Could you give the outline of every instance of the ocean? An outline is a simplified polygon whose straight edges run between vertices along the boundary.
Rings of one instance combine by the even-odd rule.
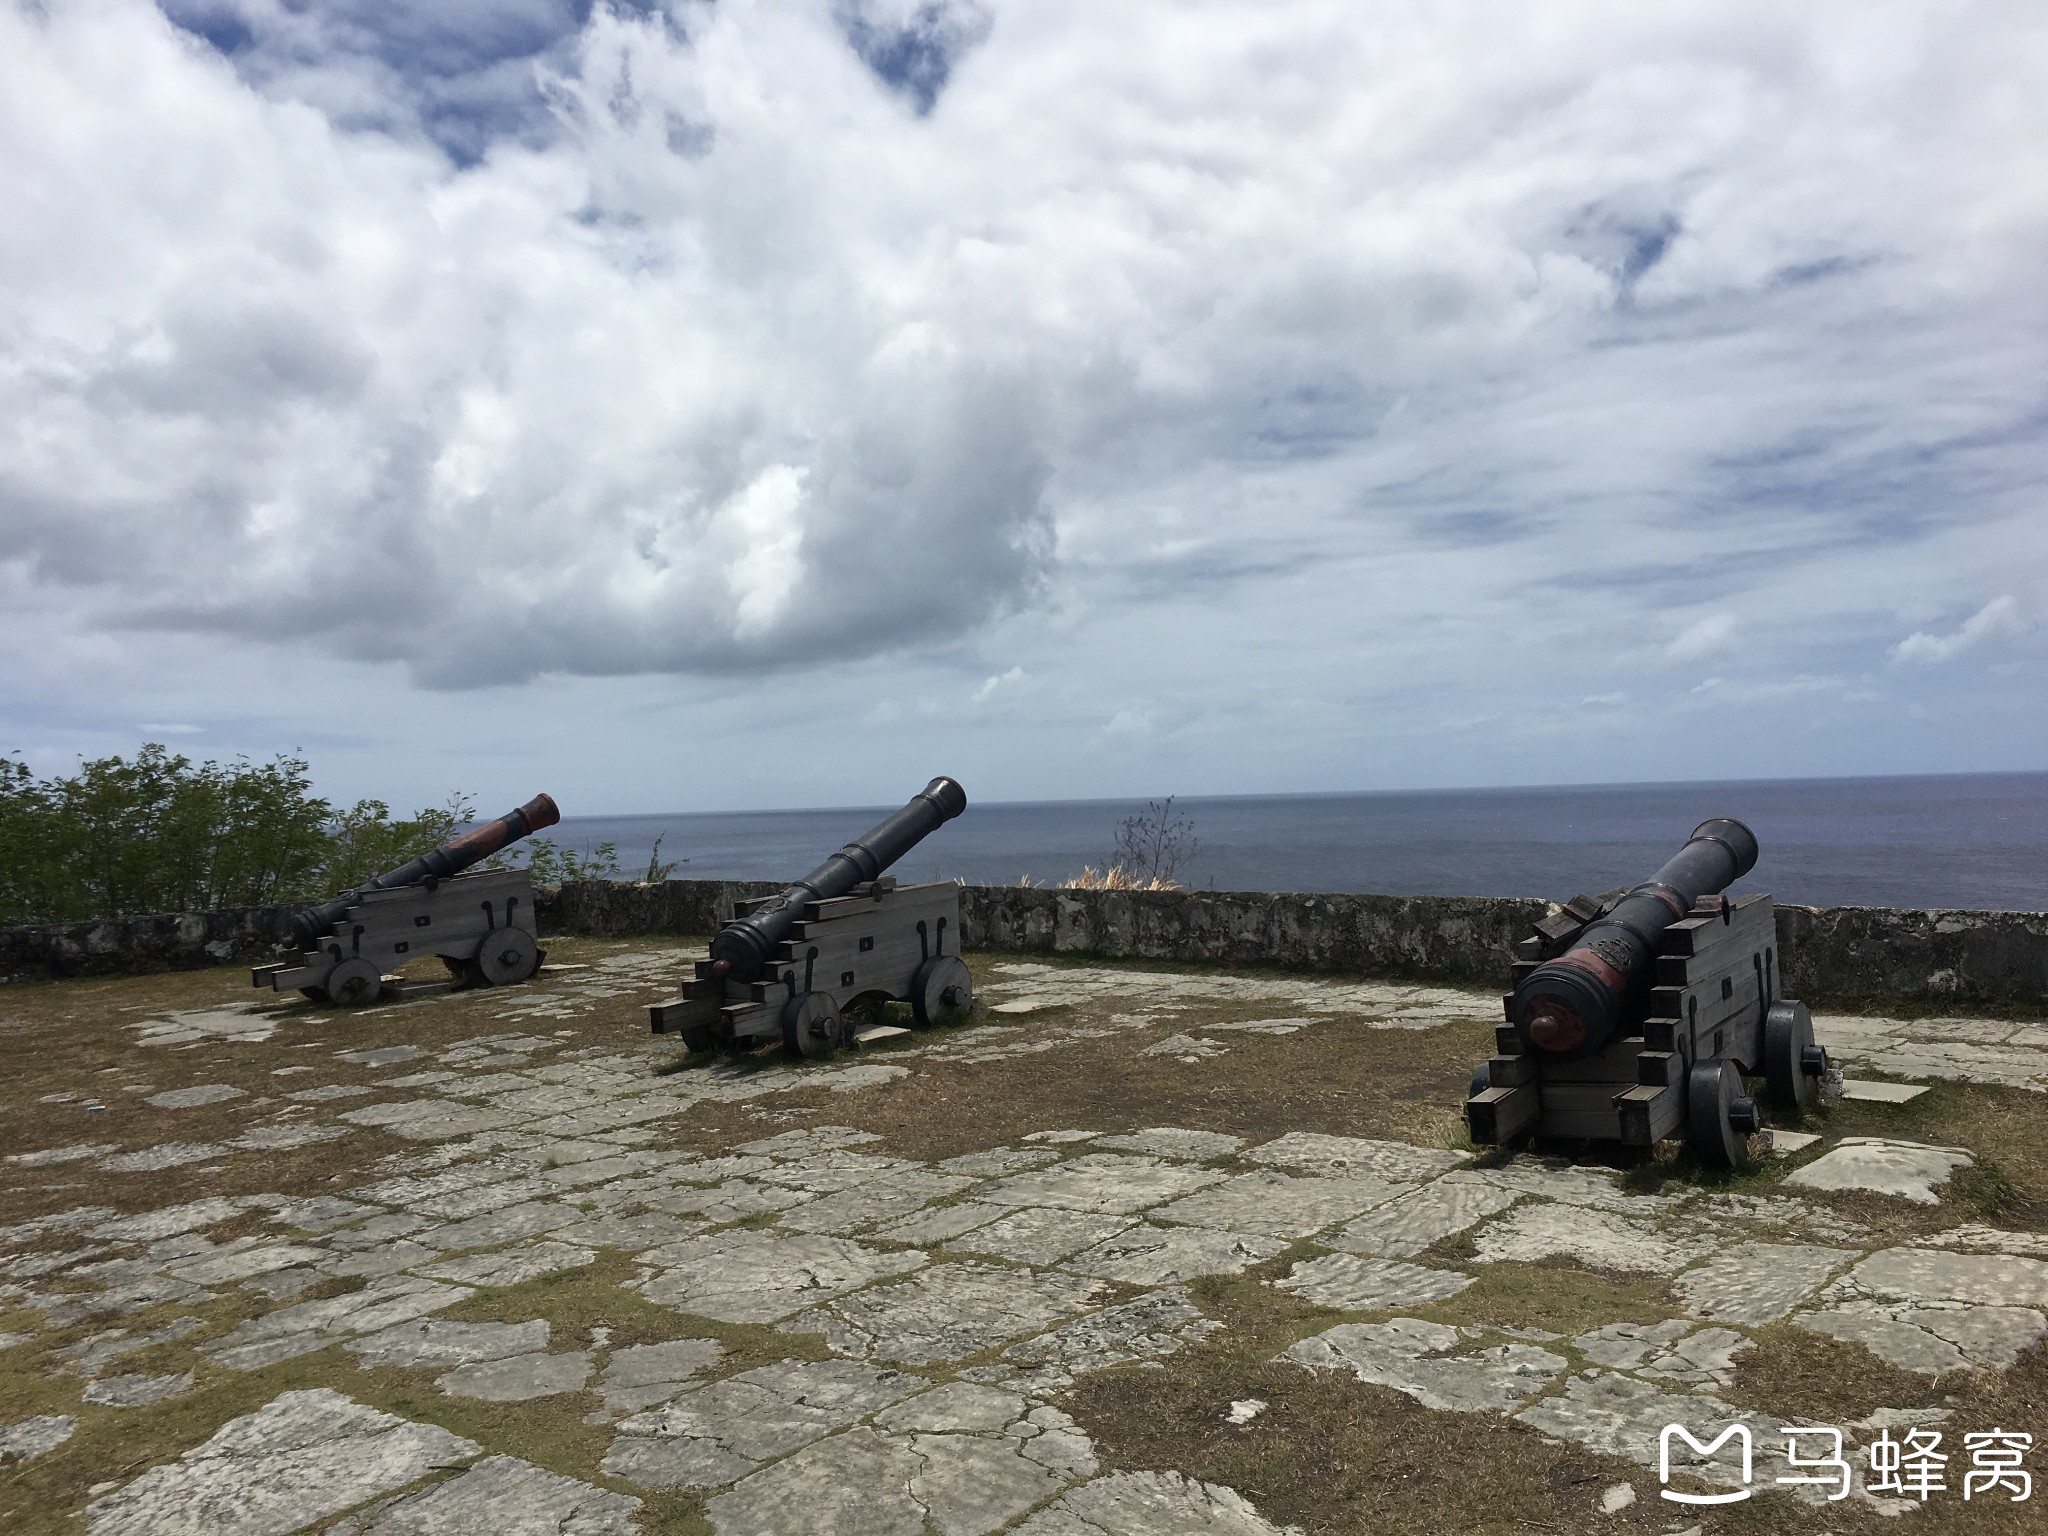
[[[1546,897],[1559,900],[1644,880],[1707,816],[1735,816],[1755,830],[1762,850],[1757,869],[1734,889],[1768,891],[1787,903],[2048,911],[2048,774],[1973,775],[1192,798],[1175,802],[1175,812],[1191,821],[1200,847],[1177,878],[1192,889]],[[657,835],[675,878],[793,880],[893,807],[568,817],[551,835],[563,847],[582,851],[613,840],[626,878],[644,872]],[[1120,819],[1144,811],[1143,801],[977,802],[907,855],[895,872],[906,881],[958,877],[976,884],[1053,883],[1106,861]]]

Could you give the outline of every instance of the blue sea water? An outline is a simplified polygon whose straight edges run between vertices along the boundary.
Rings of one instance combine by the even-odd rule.
[[[1734,815],[1756,831],[1762,851],[1757,869],[1736,890],[1767,890],[1786,903],[2048,911],[2048,774],[1979,775],[1198,798],[1177,801],[1176,812],[1192,820],[1200,849],[1178,877],[1187,887],[1232,890],[1567,897],[1645,879],[1707,816]],[[568,817],[553,835],[564,847],[582,849],[613,840],[628,878],[643,872],[657,835],[677,878],[786,880],[798,877],[893,806],[733,813]],[[977,884],[1013,884],[1025,875],[1049,884],[1106,861],[1119,819],[1145,810],[1144,801],[971,803],[968,811],[914,849],[895,871],[906,880],[960,877]]]

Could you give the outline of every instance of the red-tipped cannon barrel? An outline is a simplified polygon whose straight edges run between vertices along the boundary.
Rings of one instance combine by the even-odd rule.
[[[550,796],[542,792],[522,806],[490,821],[479,823],[427,853],[322,904],[296,914],[292,920],[293,937],[301,949],[312,949],[365,891],[396,888],[447,878],[460,872],[530,833],[555,824],[561,819],[558,807]]]
[[[807,903],[843,896],[859,884],[875,880],[921,840],[966,809],[966,792],[955,780],[941,775],[900,809],[753,912],[725,924],[711,944],[711,957],[720,974],[742,983],[757,981]]]
[[[1719,892],[1754,868],[1759,853],[1756,837],[1743,823],[1729,818],[1713,818],[1697,827],[1684,847],[1648,881],[1631,889],[1611,911],[1583,929],[1567,952],[1536,967],[1515,989],[1510,1010],[1514,1026],[1530,1048],[1565,1058],[1593,1054],[1624,1033],[1624,1025],[1642,1016],[1653,980],[1662,933],[1672,923],[1686,916],[1701,897]]]

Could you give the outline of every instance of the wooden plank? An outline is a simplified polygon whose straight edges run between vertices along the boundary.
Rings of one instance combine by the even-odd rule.
[[[649,1006],[650,1031],[654,1033],[680,1032],[686,1028],[715,1025],[720,1020],[721,1004],[714,998],[679,998]]]
[[[1534,1059],[1527,1055],[1497,1055],[1488,1061],[1488,1082],[1490,1087],[1503,1088],[1533,1084],[1539,1080]]]
[[[1638,1035],[1613,1042],[1595,1055],[1570,1059],[1543,1058],[1542,1076],[1545,1083],[1600,1083],[1620,1084],[1637,1082],[1636,1056],[1644,1049],[1644,1039]]]
[[[1617,1114],[1610,1106],[1596,1108],[1551,1110],[1547,1106],[1537,1129],[1537,1135],[1564,1139],[1578,1139],[1617,1140],[1619,1135]]]
[[[1505,1089],[1489,1088],[1467,1100],[1466,1106],[1471,1137],[1475,1144],[1497,1145],[1513,1139],[1534,1124],[1540,1111],[1536,1089],[1527,1087]]]
[[[1623,1144],[1642,1147],[1652,1146],[1674,1132],[1682,1120],[1683,1108],[1682,1089],[1676,1085],[1665,1086],[1639,1085],[1617,1096],[1614,1105]]]
[[[1637,1083],[1654,1087],[1662,1087],[1679,1083],[1683,1072],[1683,1060],[1677,1052],[1646,1050],[1637,1056]]]
[[[1495,1041],[1497,1054],[1506,1055],[1519,1055],[1524,1053],[1526,1045],[1518,1031],[1510,1025],[1495,1026]]]
[[[1613,1102],[1625,1090],[1612,1083],[1557,1083],[1546,1080],[1540,1086],[1541,1119],[1539,1129],[1542,1134],[1618,1137],[1621,1130]]]

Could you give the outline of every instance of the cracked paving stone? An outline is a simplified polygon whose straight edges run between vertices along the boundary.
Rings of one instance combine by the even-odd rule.
[[[378,1277],[391,1275],[420,1264],[430,1263],[445,1257],[442,1250],[401,1238],[375,1246],[326,1257],[317,1266],[319,1273],[334,1277]]]
[[[381,1214],[378,1207],[333,1196],[316,1196],[264,1202],[271,1210],[270,1220],[275,1224],[315,1233],[327,1233]]]
[[[438,1141],[497,1129],[516,1123],[515,1115],[492,1109],[480,1109],[448,1100],[424,1099],[372,1105],[343,1113],[339,1118],[351,1124],[379,1128],[407,1140]]]
[[[414,1272],[430,1278],[483,1287],[500,1288],[516,1285],[538,1277],[588,1265],[598,1257],[593,1249],[549,1241],[538,1241],[492,1252],[470,1254],[421,1267]]]
[[[574,1224],[554,1230],[550,1235],[558,1241],[637,1253],[678,1241],[696,1234],[703,1229],[704,1223],[661,1212],[643,1212],[632,1215],[615,1215],[576,1220]]]
[[[173,1278],[200,1285],[223,1285],[250,1279],[281,1269],[314,1262],[329,1257],[324,1249],[301,1245],[275,1243],[250,1247],[168,1266],[164,1272]]]
[[[1205,1161],[1231,1156],[1243,1146],[1243,1138],[1212,1132],[1171,1127],[1151,1127],[1130,1134],[1100,1137],[1095,1144],[1102,1147],[1186,1161]]]
[[[814,1304],[879,1279],[914,1271],[927,1261],[919,1249],[883,1252],[846,1239],[821,1235],[786,1236],[775,1232],[741,1229],[688,1238],[642,1255],[642,1261],[661,1271],[636,1286],[648,1301],[724,1322],[774,1322]]]
[[[367,1335],[346,1340],[345,1347],[363,1369],[382,1366],[443,1368],[537,1352],[545,1349],[550,1337],[550,1325],[544,1318],[518,1323],[472,1323],[420,1317]]]
[[[2007,1369],[2048,1334],[2048,1320],[2031,1309],[1982,1306],[1925,1306],[1861,1301],[1823,1310],[1798,1313],[1790,1320],[1801,1327],[1848,1342],[1860,1343],[1884,1361],[1905,1370],[1931,1374],[1964,1369]]]
[[[527,1354],[464,1365],[438,1378],[437,1385],[447,1395],[496,1402],[519,1402],[583,1389],[589,1378],[592,1364],[586,1352],[570,1352],[558,1354]]]
[[[1046,1206],[1097,1213],[1126,1214],[1185,1195],[1225,1179],[1222,1172],[1168,1164],[1157,1159],[1117,1154],[1088,1153],[1057,1165],[999,1180],[976,1191],[978,1201],[1019,1206]]]
[[[163,1143],[144,1149],[103,1158],[97,1166],[107,1171],[124,1172],[153,1172],[227,1156],[231,1149],[221,1144]]]
[[[38,1416],[0,1427],[0,1462],[14,1461],[27,1462],[56,1448],[70,1438],[76,1428],[76,1420],[68,1416]]]
[[[1571,1163],[1557,1158],[1521,1156],[1503,1166],[1470,1171],[1470,1176],[1514,1193],[1536,1196],[1569,1205],[1591,1206],[1626,1215],[1659,1216],[1694,1198],[1691,1190],[1676,1195],[1638,1196],[1624,1192],[1617,1171]]]
[[[1288,1245],[1284,1239],[1251,1233],[1215,1231],[1205,1227],[1164,1227],[1143,1223],[1131,1230],[1100,1243],[1064,1261],[1062,1267],[1102,1278],[1149,1286],[1169,1284],[1208,1275],[1235,1274],[1284,1250]]]
[[[290,1101],[301,1103],[318,1103],[365,1096],[375,1091],[368,1086],[356,1084],[330,1084],[289,1092],[283,1096]]]
[[[872,1144],[882,1139],[878,1134],[838,1125],[822,1125],[780,1133],[741,1144],[735,1150],[743,1154],[795,1159],[807,1158],[818,1154],[851,1147]]]
[[[1228,1486],[1203,1482],[1177,1472],[1117,1472],[1075,1488],[1016,1528],[1015,1536],[1302,1536],[1298,1527],[1278,1527],[1261,1516],[1249,1501]]]
[[[967,1234],[944,1244],[946,1251],[985,1254],[1031,1265],[1050,1265],[1130,1229],[1136,1222],[1129,1216],[1093,1214],[1050,1207],[986,1207],[980,1208],[1004,1212],[997,1220],[975,1223]]]
[[[336,1053],[338,1059],[365,1066],[380,1067],[397,1064],[417,1059],[427,1054],[424,1050],[408,1043],[379,1048],[349,1050]]]
[[[1278,1358],[1313,1369],[1347,1370],[1363,1382],[1392,1387],[1434,1410],[1471,1412],[1505,1412],[1542,1392],[1570,1366],[1565,1358],[1529,1344],[1512,1343],[1457,1356],[1446,1353],[1463,1343],[1457,1328],[1412,1318],[1397,1318],[1384,1323],[1340,1325],[1295,1344]]]
[[[1025,1417],[1028,1403],[1020,1394],[985,1385],[955,1381],[917,1395],[877,1415],[874,1422],[883,1429],[898,1432],[953,1433],[994,1433]]]
[[[196,1107],[247,1097],[245,1090],[226,1084],[209,1084],[165,1091],[147,1096],[143,1102],[162,1109],[178,1109]]]
[[[1243,1175],[1152,1211],[1150,1218],[1234,1232],[1250,1232],[1289,1238],[1304,1237],[1406,1193],[1414,1186],[1367,1175],[1344,1177],[1296,1177],[1267,1170]]]
[[[890,1437],[862,1427],[820,1442],[748,1478],[709,1502],[705,1510],[719,1536],[784,1536],[796,1530],[830,1536],[918,1536],[933,1528],[943,1536],[984,1536],[1063,1488],[1067,1480],[1026,1459],[1014,1443],[969,1436]]]
[[[1959,1169],[1974,1166],[1974,1157],[1963,1149],[1875,1138],[1847,1137],[1824,1155],[1791,1173],[1784,1182],[1790,1186],[1830,1190],[1862,1190],[1894,1195],[1919,1204],[1934,1205],[1940,1202],[1935,1189]]]
[[[1633,1372],[1639,1375],[1667,1378],[1691,1385],[1727,1386],[1735,1368],[1734,1357],[1752,1347],[1749,1338],[1729,1328],[1698,1328],[1687,1319],[1674,1319],[1651,1325],[1616,1323],[1597,1328],[1574,1339],[1572,1344],[1593,1363]]]
[[[751,1175],[754,1182],[805,1190],[815,1194],[837,1193],[870,1184],[885,1176],[917,1167],[907,1160],[845,1150],[822,1152],[800,1162],[793,1161],[776,1163]]]
[[[1953,1302],[2021,1306],[2048,1306],[2048,1261],[2005,1255],[1977,1255],[1903,1247],[1884,1250],[1863,1260],[1845,1277],[1843,1285],[1880,1296],[1918,1302]]]
[[[101,1378],[90,1383],[83,1392],[84,1401],[104,1406],[123,1407],[147,1406],[182,1394],[192,1387],[194,1380],[193,1372],[187,1372],[152,1376],[135,1374]]]
[[[415,1241],[430,1248],[453,1252],[512,1242],[584,1221],[584,1213],[572,1205],[547,1201],[527,1201],[416,1234]]]
[[[736,1178],[709,1189],[679,1186],[665,1193],[647,1195],[642,1203],[652,1208],[673,1214],[697,1216],[709,1223],[727,1223],[760,1214],[785,1212],[814,1198],[813,1192]]]
[[[436,1426],[416,1423],[366,1407],[326,1388],[287,1392],[255,1412],[232,1421],[177,1461],[153,1467],[120,1490],[92,1502],[86,1511],[90,1536],[282,1536],[418,1480],[436,1468],[481,1455],[481,1447]]]
[[[346,1127],[311,1124],[294,1124],[255,1127],[232,1139],[227,1145],[240,1150],[289,1150],[339,1139],[351,1133]]]
[[[993,1177],[1030,1170],[1057,1160],[1058,1154],[1046,1148],[1011,1149],[1001,1147],[945,1159],[932,1165],[934,1171],[978,1178]]]
[[[641,1500],[564,1477],[510,1456],[492,1456],[475,1464],[459,1476],[379,1506],[330,1528],[326,1536],[566,1536],[638,1536]]]
[[[1341,1253],[1295,1264],[1287,1276],[1272,1283],[1315,1304],[1349,1310],[1384,1310],[1422,1305],[1454,1296],[1472,1283],[1472,1276],[1389,1259]]]
[[[1157,1361],[1217,1331],[1222,1325],[1205,1317],[1192,1302],[1186,1287],[1171,1287],[1086,1315],[1054,1330],[1008,1347],[1002,1359],[1023,1367],[1035,1367],[1046,1377],[1073,1376],[1133,1361]]]
[[[1586,1268],[1672,1275],[1719,1246],[1716,1237],[1661,1231],[1643,1222],[1600,1209],[1555,1203],[1538,1203],[1512,1210],[1483,1229],[1476,1240],[1476,1257],[1483,1262],[1565,1260]]]
[[[906,1219],[874,1229],[869,1235],[878,1239],[921,1246],[935,1245],[991,1224],[1015,1213],[1013,1208],[975,1202],[964,1203],[919,1211]]]
[[[692,1391],[668,1403],[622,1421],[602,1464],[605,1473],[644,1487],[717,1487],[744,1477],[761,1462],[781,1456],[843,1428],[928,1386],[926,1379],[841,1359],[818,1362],[785,1361],[757,1368]]]
[[[1054,1273],[1021,1271],[969,1262],[936,1265],[900,1282],[872,1287],[792,1318],[782,1325],[786,1331],[824,1333],[829,1346],[840,1354],[915,1364],[956,1360],[1045,1328],[1085,1308],[1103,1288],[1098,1281]]]
[[[1755,1326],[1780,1320],[1838,1270],[1859,1257],[1857,1251],[1805,1245],[1745,1243],[1718,1253],[1677,1277],[1673,1289],[1685,1309],[1695,1317]]]
[[[1242,1154],[1254,1162],[1324,1176],[1366,1174],[1393,1181],[1414,1182],[1432,1178],[1468,1160],[1468,1154],[1393,1142],[1294,1131]]]
[[[2016,1255],[2048,1258],[2048,1234],[2013,1232],[1978,1224],[1967,1224],[1915,1240],[1919,1246],[1986,1250]]]
[[[227,1334],[200,1348],[209,1359],[234,1369],[248,1369],[322,1348],[350,1334],[369,1334],[437,1312],[475,1294],[474,1289],[408,1277],[375,1281],[360,1291],[341,1296],[305,1301],[239,1324]]]
[[[1368,1211],[1342,1228],[1319,1239],[1323,1246],[1353,1253],[1384,1257],[1406,1257],[1421,1253],[1434,1244],[1510,1207],[1521,1196],[1468,1174],[1454,1172]]]
[[[724,1355],[724,1347],[715,1340],[693,1338],[620,1348],[611,1353],[598,1385],[606,1409],[616,1413],[635,1412],[669,1400],[688,1389],[692,1379],[715,1367]]]
[[[784,1213],[780,1225],[794,1231],[844,1235],[879,1222],[907,1216],[933,1201],[956,1194],[974,1182],[967,1177],[936,1174],[918,1168],[883,1175],[850,1189],[838,1191]]]
[[[330,1278],[319,1270],[309,1267],[291,1267],[255,1277],[243,1283],[245,1288],[274,1301],[283,1301]]]

